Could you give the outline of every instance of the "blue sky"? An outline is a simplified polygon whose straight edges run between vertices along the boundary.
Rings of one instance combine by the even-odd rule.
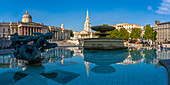
[[[21,21],[22,17],[26,10],[30,13],[33,19],[33,22],[42,23],[49,25],[56,26],[60,27],[61,24],[64,24],[66,29],[71,29],[75,31],[79,31],[83,30],[85,20],[86,16],[86,11],[88,7],[90,18],[90,19],[92,26],[106,24],[113,25],[117,23],[133,23],[138,24],[143,26],[144,25],[149,24],[153,25],[155,20],[159,20],[162,22],[169,22],[170,20],[170,0],[1,0],[0,7],[0,22],[4,21],[5,22],[12,22]]]

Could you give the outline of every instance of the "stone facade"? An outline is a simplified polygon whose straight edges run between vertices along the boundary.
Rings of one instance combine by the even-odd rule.
[[[26,14],[24,14],[22,18],[22,22],[0,22],[0,38],[4,37],[5,38],[10,39],[10,36],[15,33],[18,33],[20,35],[34,35],[31,33],[35,32],[39,32],[44,34],[48,32],[53,32],[54,34],[53,39],[56,40],[61,40],[70,39],[70,32],[68,30],[64,29],[64,25],[62,24],[61,28],[59,27],[45,25],[42,23],[38,23],[32,22],[32,18],[30,14],[29,15],[27,11],[26,10]]]
[[[154,30],[158,31],[157,32],[157,38],[156,42],[159,43],[168,43],[169,42],[170,44],[170,22],[159,23],[161,22],[159,21],[155,21]]]
[[[122,23],[121,23],[114,25],[109,25],[114,27],[119,30],[121,29],[119,28],[125,28],[130,34],[131,32],[133,27],[134,28],[140,28],[140,25],[134,24]]]

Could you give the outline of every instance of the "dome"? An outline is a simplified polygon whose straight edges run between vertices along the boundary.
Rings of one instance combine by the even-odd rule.
[[[29,14],[28,13],[26,10],[26,14],[23,15],[22,18],[28,18],[32,19],[31,15]]]
[[[30,14],[29,15],[27,11],[26,10],[26,15],[25,13],[22,17],[22,22],[32,22],[32,18]]]

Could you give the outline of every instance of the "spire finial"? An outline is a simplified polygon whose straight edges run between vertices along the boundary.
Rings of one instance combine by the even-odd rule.
[[[88,9],[87,7],[87,18],[89,16]]]
[[[28,14],[28,11],[26,11],[26,14]]]
[[[87,7],[87,13],[86,20],[89,20],[89,16],[88,9]]]

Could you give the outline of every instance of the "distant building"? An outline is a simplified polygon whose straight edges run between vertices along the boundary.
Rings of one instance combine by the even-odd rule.
[[[133,27],[134,28],[140,28],[140,25],[134,24],[122,23],[121,23],[114,25],[109,25],[114,27],[119,30],[121,29],[119,28],[125,28],[130,34],[131,32]]]
[[[74,32],[73,31],[74,35],[73,39],[83,39],[90,38],[94,38],[95,36],[94,32],[91,31],[91,23],[90,23],[88,10],[87,9],[87,14],[85,23],[84,24],[84,30],[83,30],[79,32]]]
[[[18,33],[20,35],[34,35],[31,33],[35,32],[39,32],[44,34],[48,32],[53,32],[54,34],[53,39],[59,40],[70,39],[70,32],[68,30],[64,29],[64,25],[62,24],[61,28],[59,27],[45,25],[42,23],[38,23],[32,22],[32,17],[26,10],[26,15],[25,13],[22,17],[22,22],[0,22],[0,38],[5,37],[3,38],[7,38],[9,39],[11,34]]]
[[[170,22],[159,23],[161,22],[159,21],[155,21],[154,30],[158,31],[157,32],[157,38],[156,42],[159,43],[168,43],[169,42],[170,44]]]

